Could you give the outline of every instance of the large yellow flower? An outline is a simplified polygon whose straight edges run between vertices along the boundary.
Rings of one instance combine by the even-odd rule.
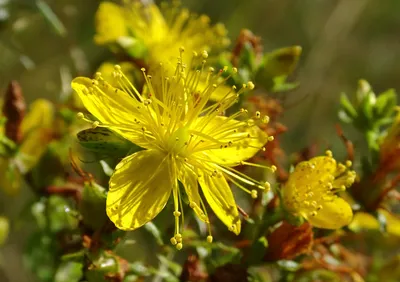
[[[180,223],[182,207],[181,194],[178,181],[182,183],[189,200],[190,206],[202,220],[209,224],[207,213],[199,191],[199,183],[205,199],[222,222],[235,234],[240,234],[241,224],[237,207],[228,180],[254,197],[257,197],[257,189],[269,188],[269,183],[256,181],[232,168],[240,164],[249,164],[244,161],[250,158],[262,148],[269,138],[258,128],[257,123],[265,121],[258,112],[251,118],[240,121],[234,118],[249,115],[244,109],[229,117],[224,117],[223,112],[237,102],[238,96],[247,88],[246,84],[234,96],[235,88],[231,89],[221,101],[210,105],[209,97],[220,86],[215,84],[220,74],[214,75],[204,69],[205,51],[202,56],[192,58],[192,68],[186,67],[180,59],[174,76],[167,77],[162,67],[151,76],[144,73],[148,89],[143,93],[139,93],[126,77],[119,66],[115,67],[114,76],[120,87],[115,89],[98,72],[95,79],[80,77],[73,80],[72,87],[79,95],[88,111],[99,120],[92,122],[94,126],[106,127],[145,149],[126,157],[117,165],[109,183],[109,190],[107,198],[107,214],[117,227],[124,230],[132,230],[140,227],[152,219],[163,209],[172,192],[174,201],[175,235],[171,240],[180,250],[181,246]],[[207,78],[208,84],[198,93],[198,84],[203,77]],[[89,120],[80,113],[81,118]],[[212,240],[211,234],[208,240]]]
[[[343,191],[353,183],[356,175],[354,171],[347,169],[351,164],[349,161],[346,166],[335,161],[330,151],[328,151],[326,156],[315,157],[307,161],[302,162],[296,165],[295,169],[290,175],[288,180],[283,189],[283,198],[285,206],[290,212],[303,217],[316,227],[330,229],[337,229],[349,224],[352,219],[352,210],[349,204],[343,199],[336,195],[337,192]]]
[[[97,33],[95,37],[96,43],[101,44],[118,43],[123,46],[128,50],[145,48],[146,52],[147,62],[152,68],[158,66],[159,62],[164,62],[167,70],[175,71],[176,51],[181,46],[185,46],[187,55],[184,55],[184,60],[188,61],[193,51],[202,50],[211,51],[219,51],[229,44],[225,27],[221,23],[214,26],[210,26],[210,19],[204,15],[197,16],[192,14],[186,9],[182,9],[177,2],[166,6],[161,10],[154,4],[144,4],[139,1],[131,1],[127,0],[123,6],[120,6],[111,2],[102,2],[96,14],[96,25]]]

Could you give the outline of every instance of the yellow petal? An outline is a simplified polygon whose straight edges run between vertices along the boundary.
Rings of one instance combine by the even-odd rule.
[[[241,232],[241,223],[238,212],[237,206],[231,190],[226,180],[223,176],[219,177],[211,177],[206,174],[202,174],[198,180],[201,186],[204,195],[206,200],[217,216],[229,229],[237,235]]]
[[[291,174],[287,183],[286,186],[299,189],[299,191],[306,190],[310,183],[320,183],[321,186],[324,183],[332,181],[331,177],[335,173],[337,165],[335,159],[325,156],[319,156],[313,158],[308,161],[303,161],[296,165],[295,170]],[[291,190],[294,191],[294,189]]]
[[[109,84],[101,82],[94,86],[91,79],[83,77],[78,77],[73,80],[71,84],[72,88],[78,93],[86,109],[101,122],[110,126],[109,128],[119,134],[123,137],[140,146],[147,148],[148,141],[144,137],[142,133],[138,133],[129,129],[140,129],[143,125],[143,114],[139,112],[138,107],[143,107],[143,105],[123,91],[113,87]],[[135,123],[135,120],[141,122],[141,124]],[[89,88],[93,91],[88,91]]]
[[[51,140],[51,131],[44,129],[40,130],[37,130],[29,134],[28,138],[25,139],[21,145],[16,158],[20,164],[21,170],[24,173],[30,171],[33,167],[39,160],[43,154],[46,150],[48,145]]]
[[[111,2],[101,2],[95,16],[96,24],[96,34],[94,39],[97,44],[103,44],[112,43],[116,41],[120,37],[128,35],[126,22],[122,7],[118,6],[118,5]]]
[[[17,195],[19,192],[21,187],[22,181],[22,177],[20,172],[18,168],[15,164],[11,164],[8,159],[0,159],[0,171],[2,175],[0,175],[0,189],[2,189],[7,195],[12,196]]]
[[[258,126],[247,127],[247,130],[242,132],[233,132],[229,134],[229,129],[235,127],[242,122],[235,120],[229,120],[225,117],[217,117],[210,121],[208,125],[204,128],[203,133],[213,137],[222,143],[227,144],[231,141],[233,142],[231,146],[215,149],[208,150],[203,152],[210,160],[211,161],[221,165],[234,166],[238,165],[242,161],[248,160],[252,157],[264,146],[267,141],[267,134],[261,130]],[[234,141],[240,139],[238,138],[245,138],[240,141]],[[246,138],[250,134],[251,138]]]
[[[171,171],[171,165],[166,156],[156,151],[149,150],[145,150],[133,154],[125,158],[117,165],[114,173],[111,177],[109,185],[109,191],[107,197],[107,214],[118,228],[124,230],[135,230],[151,220],[164,208],[171,193],[175,180]]]
[[[31,132],[39,128],[45,128],[49,129],[52,128],[54,119],[54,109],[53,105],[50,101],[43,99],[36,99],[31,105],[28,113],[23,120],[21,126],[21,130],[24,138]]]
[[[313,216],[306,214],[303,215],[312,225],[319,228],[330,229],[338,229],[349,224],[352,220],[353,215],[352,210],[350,206],[346,201],[339,197],[336,197],[333,201],[327,202],[323,202],[322,210],[319,210],[316,216]]]
[[[182,167],[179,173],[179,180],[183,185],[185,189],[187,196],[188,196],[190,205],[201,220],[208,222],[208,218],[206,218],[204,213],[201,208],[200,197],[198,185],[198,177],[194,170],[187,164],[182,162],[181,167]]]
[[[390,235],[400,236],[400,218],[396,215],[389,212],[383,209],[379,209],[379,211],[378,212],[385,216],[386,220],[386,227],[387,233],[392,234]]]
[[[213,91],[210,97],[210,100],[213,101],[222,101],[220,100],[225,99],[228,97],[230,97],[229,95],[236,95],[236,93],[232,92],[232,88],[228,86],[225,84],[221,84]],[[206,82],[206,80],[200,80],[197,89],[199,90],[199,94],[200,93],[207,87],[209,83]],[[231,93],[227,96],[227,95],[230,91]]]
[[[352,222],[348,225],[349,229],[355,232],[362,230],[379,230],[379,223],[377,219],[372,215],[368,213],[364,212],[356,212],[354,216]]]
[[[20,166],[21,172],[25,173],[30,170],[39,160],[45,151],[52,138],[52,132],[54,124],[54,107],[51,102],[43,99],[38,99],[31,104],[29,112],[25,117],[22,123],[21,128],[24,138],[16,157]]]
[[[108,62],[103,62],[97,70],[97,72],[100,72],[104,80],[108,82],[114,87],[118,88],[119,86],[118,82],[114,79],[113,75],[115,64]],[[121,62],[117,64],[121,67],[121,70],[132,83],[134,83],[135,79],[133,72],[136,70],[133,64],[129,62]]]

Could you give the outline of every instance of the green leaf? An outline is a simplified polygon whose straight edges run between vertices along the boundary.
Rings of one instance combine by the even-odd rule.
[[[376,118],[378,119],[391,116],[393,114],[395,107],[397,103],[397,95],[394,89],[390,89],[380,94],[376,100],[374,111]]]
[[[51,195],[48,199],[47,207],[46,209],[46,213],[48,217],[49,223],[49,227],[51,232],[56,233],[63,230],[72,230],[78,227],[78,213],[73,209],[68,201],[64,198],[57,195]]]
[[[83,274],[83,265],[82,263],[74,262],[63,262],[58,268],[55,274],[54,281],[55,282],[80,282]]]
[[[250,251],[247,262],[249,265],[253,265],[257,264],[261,262],[267,250],[268,246],[268,242],[267,237],[263,236],[259,238],[252,244]]]
[[[256,55],[253,46],[248,42],[247,41],[244,45],[242,50],[240,54],[239,61],[239,66],[242,68],[246,68],[252,72],[255,70],[256,66]]]
[[[338,113],[338,118],[344,123],[351,123],[353,122],[353,118],[352,118],[343,110],[339,110]]]
[[[54,282],[54,274],[56,270],[57,258],[59,247],[53,239],[49,234],[43,232],[39,232],[33,234],[28,240],[26,249],[24,255],[24,262],[34,273],[40,282]]]
[[[147,276],[151,275],[151,273],[148,267],[146,267],[143,263],[138,261],[139,262],[136,262],[129,264],[129,272],[133,272],[135,274],[142,276]]]
[[[365,136],[367,141],[368,147],[370,150],[378,152],[379,150],[379,145],[378,143],[379,135],[377,132],[369,130],[369,131],[366,132]]]
[[[178,276],[182,271],[182,267],[178,264],[174,262],[166,257],[162,255],[157,255],[158,258],[163,265],[167,266],[167,268],[171,270],[175,276]]]
[[[273,80],[273,86],[271,90],[274,92],[284,92],[292,90],[298,87],[301,84],[298,82],[288,82],[286,81],[287,77],[287,75],[283,75],[283,76],[274,77]]]
[[[262,85],[266,90],[286,91],[292,89],[298,85],[296,84],[289,84],[285,86],[287,76],[292,73],[296,66],[298,62],[299,58],[301,54],[301,46],[293,46],[272,51],[271,53],[266,53],[263,58],[262,62],[258,68],[255,74],[255,81],[257,85]]]
[[[164,245],[164,243],[162,239],[162,235],[160,231],[157,226],[154,223],[150,222],[149,222],[144,225],[145,230],[146,230],[152,234],[156,240],[156,242],[160,245]]]
[[[282,269],[287,271],[294,272],[300,269],[302,265],[294,261],[290,260],[280,260],[276,262],[280,267]]]
[[[117,39],[117,43],[130,57],[135,58],[144,58],[148,55],[148,50],[146,44],[142,41],[135,38],[134,37],[124,36],[125,37],[120,37]]]
[[[262,71],[271,77],[274,77],[286,75],[290,75],[297,65],[302,51],[302,48],[299,46],[292,46],[275,50],[270,53],[265,54],[263,61],[263,68],[259,71]]]
[[[366,93],[363,100],[361,101],[360,108],[360,113],[361,111],[369,124],[372,124],[374,121],[374,117],[373,113],[376,101],[376,97],[374,93],[371,91],[367,93]]]
[[[61,21],[46,2],[41,0],[36,0],[36,5],[38,9],[41,14],[47,21],[58,35],[65,37],[67,34],[67,30]]]
[[[112,175],[114,171],[106,161],[102,160],[100,160],[100,165],[101,165],[104,172],[107,176],[111,177],[111,175]]]
[[[342,93],[340,97],[340,104],[342,108],[342,109],[347,116],[353,120],[354,119],[358,116],[357,110],[354,107],[350,101],[345,93]]]
[[[365,80],[362,80],[362,79],[358,81],[358,87],[356,92],[356,96],[357,104],[359,105],[364,100],[366,95],[370,92],[372,91],[372,89],[369,83]]]

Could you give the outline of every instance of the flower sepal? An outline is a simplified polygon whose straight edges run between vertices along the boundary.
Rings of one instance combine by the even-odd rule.
[[[107,220],[106,207],[106,189],[101,186],[93,181],[91,181],[84,184],[82,195],[82,200],[80,204],[80,211],[83,217],[83,221],[85,225],[97,230],[101,228]]]
[[[127,156],[129,152],[130,153],[136,152],[140,150],[140,147],[139,147],[106,128],[97,127],[83,130],[78,133],[77,137],[81,146],[90,151],[105,156],[111,156],[114,158],[118,158]]]

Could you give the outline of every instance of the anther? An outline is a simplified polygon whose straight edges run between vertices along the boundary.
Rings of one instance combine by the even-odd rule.
[[[332,151],[330,150],[328,150],[325,152],[326,156],[331,157],[333,156]]]
[[[265,182],[264,185],[265,190],[268,191],[271,189],[271,184],[269,182]]]
[[[274,140],[274,136],[269,136],[268,139],[268,141],[273,141]]]
[[[251,196],[254,200],[255,199],[258,197],[258,193],[257,190],[251,190]]]
[[[262,120],[263,123],[268,123],[270,120],[269,116],[264,116]]]
[[[100,123],[98,122],[100,121],[94,121],[92,124],[92,128],[94,129],[98,127]]]
[[[174,211],[173,214],[175,217],[179,217],[181,214],[182,213],[178,211]]]
[[[205,59],[209,58],[208,57],[208,52],[204,50],[202,53],[202,57]]]
[[[176,245],[177,243],[177,241],[173,236],[170,240],[170,241],[172,245]]]
[[[176,235],[174,236],[177,241],[180,242],[182,241],[182,235],[180,233],[176,233],[178,234],[174,234]]]
[[[212,243],[213,239],[214,238],[210,235],[207,236],[207,241],[208,243]]]
[[[178,243],[177,245],[176,243],[176,248],[177,250],[181,250],[183,248],[183,244],[182,243]]]
[[[235,67],[234,68],[233,66],[232,71],[235,75],[238,71],[239,70]]]
[[[208,71],[211,73],[212,73],[216,70],[212,67],[209,67]]]
[[[180,46],[179,49],[180,52],[184,52],[185,50],[186,49],[182,46]]]
[[[141,69],[142,72],[145,72],[146,70],[143,66]]]
[[[228,69],[228,67],[226,66],[225,67],[224,65],[223,70],[225,73]]]
[[[96,72],[94,77],[95,77],[96,80],[101,79],[102,75],[101,72]]]
[[[258,120],[261,116],[261,113],[258,111],[256,111],[256,117]]]
[[[276,172],[277,168],[275,165],[272,165],[270,168],[272,172]]]
[[[193,57],[197,57],[198,55],[199,54],[195,51],[192,52],[193,56]]]
[[[117,64],[115,66],[114,64],[114,69],[117,71],[121,71],[121,66]]]
[[[80,119],[84,119],[84,114],[82,112],[78,112],[77,114],[77,118]]]
[[[351,167],[352,166],[352,162],[349,160],[348,159],[345,163],[345,164],[347,167]]]
[[[255,87],[254,83],[251,81],[250,80],[247,84],[248,88],[251,90],[253,90]]]

